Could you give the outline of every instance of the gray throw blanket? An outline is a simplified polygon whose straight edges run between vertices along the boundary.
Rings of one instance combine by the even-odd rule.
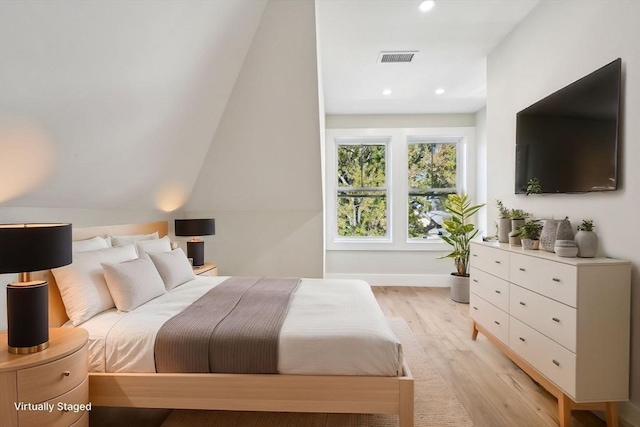
[[[250,373],[277,374],[279,334],[287,312],[291,296],[301,280],[297,278],[269,278],[239,277],[228,279],[208,292],[180,313],[173,317],[162,326],[157,335],[155,343],[155,360],[157,372],[181,372]]]

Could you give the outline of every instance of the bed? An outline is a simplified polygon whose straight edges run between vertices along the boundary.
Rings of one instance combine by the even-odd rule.
[[[90,401],[96,406],[253,411],[288,412],[398,414],[400,427],[413,426],[413,379],[406,363],[399,362],[396,375],[365,369],[366,374],[350,375],[348,371],[327,375],[324,367],[306,375],[293,356],[279,374],[155,373],[150,368],[129,363],[125,369],[116,362],[99,361],[92,355],[93,370],[104,370],[105,372],[89,372]],[[160,237],[167,235],[167,222],[150,223],[73,229],[73,240],[79,240],[108,235],[132,235],[158,232]],[[50,327],[64,326],[69,321],[54,276],[49,272],[43,272],[49,282]],[[102,325],[103,329],[112,329],[109,323],[114,316],[105,312],[100,318],[92,319],[84,326],[91,326],[94,339],[91,345],[98,348],[100,344],[99,327],[94,327],[91,322]],[[296,347],[296,334],[301,328],[289,325],[289,330],[285,320],[283,335],[290,338],[288,346]],[[225,278],[199,278],[193,287],[212,287],[224,282]],[[300,292],[311,289],[318,284],[304,281],[300,282]],[[304,312],[304,306],[297,307],[293,300],[290,311]],[[343,284],[327,281],[326,285],[339,287]],[[100,363],[104,363],[105,369],[100,369]],[[106,372],[112,369],[119,372]]]

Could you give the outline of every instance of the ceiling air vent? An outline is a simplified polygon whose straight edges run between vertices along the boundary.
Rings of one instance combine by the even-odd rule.
[[[380,52],[378,59],[378,63],[410,63],[418,52],[419,51],[396,51],[394,52]]]

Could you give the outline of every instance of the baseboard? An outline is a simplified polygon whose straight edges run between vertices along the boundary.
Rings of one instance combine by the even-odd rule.
[[[355,279],[364,280],[373,286],[400,286],[423,287],[450,287],[453,277],[448,274],[434,274],[430,275],[408,274],[341,274],[335,273],[333,274],[325,274],[325,279]]]
[[[640,407],[632,403],[627,401],[618,403],[619,420],[621,421],[622,426],[627,427],[640,427]]]

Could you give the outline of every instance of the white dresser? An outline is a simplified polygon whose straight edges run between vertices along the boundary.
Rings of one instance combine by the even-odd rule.
[[[559,399],[560,427],[571,426],[571,409],[598,409],[607,412],[607,426],[617,426],[617,410],[614,402],[628,400],[629,374],[630,307],[630,262],[606,258],[561,258],[554,254],[540,250],[525,250],[505,244],[477,242],[471,245],[470,315],[474,320],[473,340],[479,331],[485,335],[526,372]]]

